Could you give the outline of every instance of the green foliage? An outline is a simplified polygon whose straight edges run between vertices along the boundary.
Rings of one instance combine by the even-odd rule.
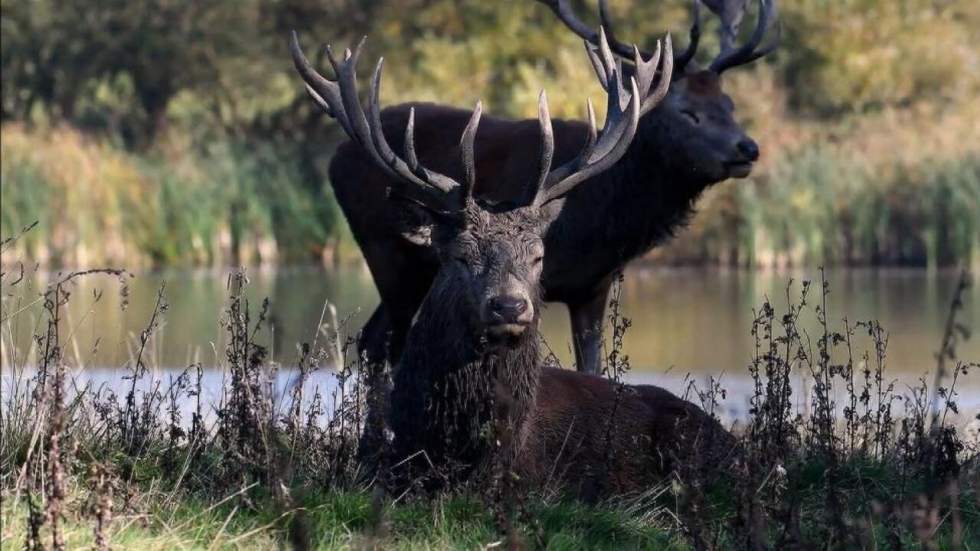
[[[147,499],[146,521],[141,523],[121,523],[108,534],[111,543],[121,548],[161,549],[270,549],[284,545],[293,524],[302,523],[311,536],[310,549],[325,550],[377,547],[387,549],[478,549],[501,538],[485,505],[471,496],[445,497],[430,503],[410,502],[389,506],[385,512],[389,526],[385,532],[377,536],[370,536],[372,512],[371,495],[361,491],[346,492],[311,492],[301,497],[297,510],[281,512],[271,499],[254,499],[251,507],[243,508],[234,499],[224,503],[210,503],[191,496],[182,496],[171,507],[148,499],[148,495],[133,496],[139,500]],[[592,549],[624,549],[681,550],[690,548],[664,528],[635,519],[626,510],[613,505],[594,508],[578,504],[535,502],[528,516],[536,521],[539,544],[531,547],[553,550]],[[26,516],[22,502],[16,510],[5,503],[3,513],[5,524],[4,542],[23,542],[26,536]],[[70,517],[65,536],[70,548],[91,547],[94,541],[92,530],[83,519]],[[523,533],[530,536],[536,529],[529,522],[521,524]]]
[[[789,37],[780,59],[788,88],[802,107],[822,111],[857,111],[889,105],[898,105],[924,98],[933,100],[956,101],[974,97],[980,89],[980,78],[974,45],[978,39],[977,29],[980,24],[980,6],[971,0],[934,1],[928,0],[879,1],[869,0],[803,0],[780,5]]]
[[[160,129],[174,123],[193,129],[249,130],[301,131],[291,124],[311,117],[313,112],[293,74],[285,50],[285,33],[295,27],[306,45],[329,41],[342,47],[369,33],[368,56],[384,55],[389,59],[386,97],[392,100],[421,99],[468,106],[481,96],[499,113],[524,116],[527,106],[519,99],[552,79],[551,94],[570,98],[559,102],[558,112],[579,115],[583,90],[599,90],[581,77],[589,72],[579,40],[565,29],[546,7],[537,2],[504,3],[401,0],[338,2],[248,0],[234,3],[208,2],[187,5],[160,0],[133,5],[123,2],[3,1],[3,120],[26,120],[40,116],[119,134],[134,144],[149,144]],[[974,97],[980,89],[980,73],[972,46],[980,37],[980,8],[971,0],[842,1],[806,0],[780,3],[784,37],[782,49],[767,61],[799,107],[827,112],[849,112],[922,100],[956,102]],[[612,4],[620,35],[647,45],[670,30],[680,48],[686,40],[690,17],[686,0],[659,1],[625,0]],[[708,17],[698,60],[706,62],[716,53],[715,18]],[[590,21],[595,23],[593,1],[572,3]],[[579,67],[570,73],[569,54]]]
[[[50,198],[50,186],[37,166],[25,159],[11,159],[4,153],[4,162],[0,162],[0,191],[3,197],[0,207],[0,231],[4,237],[16,235],[24,228],[36,221],[40,227],[46,228],[50,227],[48,216],[53,213],[48,209]],[[25,252],[36,258],[36,250],[47,234],[47,230],[39,229],[26,234],[19,242]]]

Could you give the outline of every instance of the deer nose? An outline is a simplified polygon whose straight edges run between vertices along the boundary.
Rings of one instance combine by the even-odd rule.
[[[512,296],[498,296],[490,299],[490,310],[494,317],[504,323],[514,323],[519,322],[519,317],[528,309],[528,303],[526,299]]]
[[[757,160],[760,153],[759,148],[755,141],[749,138],[744,138],[737,143],[737,149],[746,159],[753,162]]]

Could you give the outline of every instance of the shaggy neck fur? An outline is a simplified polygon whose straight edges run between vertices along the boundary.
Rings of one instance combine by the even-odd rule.
[[[537,378],[539,372],[536,324],[528,327],[512,348],[491,348],[472,321],[476,317],[467,306],[457,281],[440,273],[418,312],[407,339],[405,350],[396,369],[390,407],[390,425],[395,434],[394,457],[396,462],[423,450],[437,469],[464,477],[485,463],[493,454],[501,421],[519,434],[529,411],[534,407]]]

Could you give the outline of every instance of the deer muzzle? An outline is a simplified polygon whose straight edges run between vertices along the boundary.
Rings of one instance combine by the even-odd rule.
[[[485,319],[488,335],[493,338],[503,338],[520,336],[533,321],[534,315],[533,306],[527,298],[521,295],[510,294],[491,297],[485,305]]]
[[[746,178],[751,172],[754,162],[758,160],[760,153],[757,143],[749,137],[744,137],[736,143],[735,148],[737,152],[736,157],[725,164],[729,177],[734,178]]]

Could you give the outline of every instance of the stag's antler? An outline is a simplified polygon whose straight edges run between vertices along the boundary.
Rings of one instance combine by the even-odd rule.
[[[761,0],[757,25],[748,41],[740,47],[735,47],[735,42],[748,0],[704,0],[710,9],[718,15],[721,20],[720,37],[721,51],[708,69],[719,74],[730,68],[748,63],[766,55],[778,47],[781,37],[781,27],[777,25],[776,34],[768,44],[760,49],[763,39],[775,20],[776,0]],[[569,29],[594,44],[598,44],[598,34],[594,32],[576,16],[566,0],[538,0],[550,8]],[[695,56],[700,40],[700,0],[692,0],[693,21],[689,35],[689,44],[685,50],[674,56],[674,75],[683,75],[686,67]],[[631,47],[615,39],[607,0],[598,0],[601,25],[607,30],[613,52],[628,59],[633,55]]]
[[[683,51],[673,56],[669,34],[666,40],[667,57],[672,63],[674,74],[683,74],[686,66],[693,58],[699,45],[701,31],[700,24],[700,5],[698,0],[692,0],[693,22],[689,32],[689,42],[687,48]],[[538,0],[543,4],[547,5],[566,26],[579,36],[593,44],[598,45],[599,35],[575,15],[567,0]],[[635,46],[618,41],[615,37],[607,0],[599,0],[599,14],[601,22],[601,28],[605,29],[612,50],[618,55],[630,60],[634,57]],[[659,55],[659,40],[658,49],[652,54],[640,51],[642,57],[649,58]],[[645,113],[649,108],[644,107],[641,112]]]
[[[316,71],[302,52],[295,30],[291,36],[290,48],[295,67],[305,82],[308,93],[321,108],[338,122],[351,139],[355,142],[371,157],[374,162],[402,185],[397,191],[404,195],[440,212],[450,213],[462,210],[475,182],[473,145],[483,106],[478,102],[460,140],[460,153],[466,181],[462,183],[449,177],[426,168],[419,163],[414,146],[414,109],[411,110],[405,132],[403,158],[395,154],[385,138],[382,128],[379,103],[383,58],[379,59],[371,82],[366,113],[358,97],[356,73],[356,65],[364,42],[364,38],[352,51],[348,48],[340,61],[335,58],[331,48],[327,46],[327,55],[336,75],[337,81],[330,81]]]
[[[722,22],[720,31],[722,48],[719,54],[710,64],[709,70],[719,74],[730,68],[746,64],[766,55],[777,48],[781,39],[781,26],[777,25],[774,37],[766,45],[759,49],[766,34],[776,18],[776,0],[759,0],[759,9],[756,27],[746,43],[739,47],[735,47],[735,41],[747,1],[736,2],[713,0],[709,7],[718,14]]]
[[[361,146],[377,165],[402,184],[397,191],[431,208],[448,213],[459,211],[464,207],[475,183],[474,141],[482,110],[479,102],[461,137],[460,148],[465,182],[460,183],[447,176],[425,168],[419,163],[414,146],[414,109],[410,110],[404,142],[404,156],[398,157],[384,138],[380,115],[379,96],[383,59],[379,60],[371,83],[366,113],[357,96],[356,65],[364,40],[353,51],[347,50],[338,62],[329,46],[326,52],[338,80],[332,81],[318,74],[302,52],[297,35],[293,31],[290,47],[295,66],[305,82],[307,91],[316,103],[338,122],[351,139]],[[626,91],[621,64],[612,54],[604,33],[600,31],[599,46],[585,44],[600,82],[607,94],[607,115],[602,131],[597,131],[593,106],[588,101],[589,136],[585,147],[575,159],[552,170],[554,139],[546,97],[543,91],[539,99],[539,118],[542,140],[540,172],[529,203],[538,207],[562,196],[581,182],[607,169],[622,157],[635,134],[640,114],[640,98],[660,100],[666,93],[670,78],[669,62],[660,68],[664,77],[654,91],[650,91],[659,61],[659,48],[652,59],[644,61],[634,48],[635,75],[630,79],[630,90]]]
[[[622,65],[613,55],[604,30],[600,27],[598,46],[593,46],[589,41],[585,41],[586,48],[600,83],[607,94],[607,110],[605,122],[601,132],[597,131],[594,110],[591,101],[586,102],[589,130],[587,142],[577,157],[555,169],[551,168],[554,149],[554,140],[549,109],[544,91],[539,96],[539,119],[542,143],[541,169],[533,204],[541,205],[565,195],[579,183],[607,169],[621,158],[628,148],[636,131],[641,111],[639,98],[659,102],[666,94],[670,79],[670,65],[668,60],[662,70],[663,77],[654,91],[650,90],[660,59],[660,44],[651,59],[644,62],[635,46],[633,52],[633,59],[636,66],[635,74],[630,78],[630,93],[625,89]]]
[[[700,0],[706,5],[709,10],[717,15],[722,23],[719,28],[719,42],[721,51],[725,51],[733,48],[749,0]]]

